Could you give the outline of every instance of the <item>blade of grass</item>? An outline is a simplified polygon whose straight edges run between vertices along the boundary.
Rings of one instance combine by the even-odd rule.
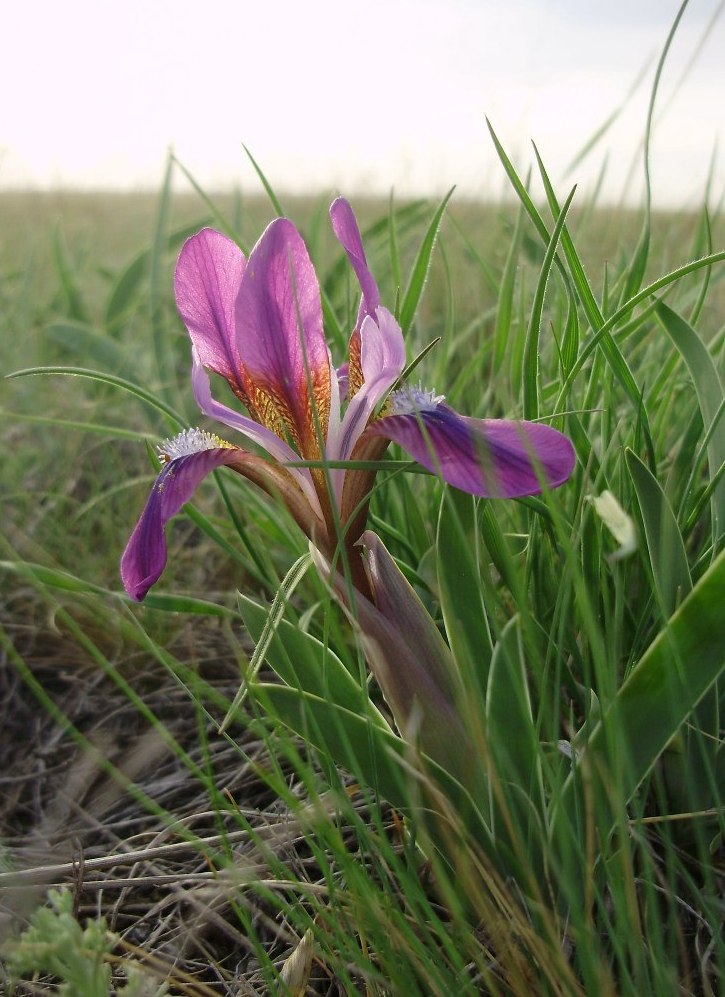
[[[408,332],[414,318],[428,275],[433,251],[444,211],[455,188],[451,188],[445,196],[435,212],[429,224],[416,256],[405,293],[401,304],[399,320],[404,333]]]
[[[685,320],[660,300],[655,307],[656,315],[685,362],[693,382],[706,433],[711,431],[708,447],[708,459],[711,476],[715,475],[725,460],[725,424],[716,422],[725,393],[715,364],[707,348],[695,331]],[[725,529],[725,482],[721,481],[712,497],[713,533],[713,544],[717,547]]]

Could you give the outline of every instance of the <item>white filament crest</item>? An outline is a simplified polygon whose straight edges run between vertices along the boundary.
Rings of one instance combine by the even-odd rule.
[[[182,457],[209,450],[221,448],[229,448],[233,446],[214,434],[198,428],[190,428],[179,433],[176,437],[164,440],[157,448],[159,457],[162,462],[167,462]]]
[[[393,392],[389,399],[394,414],[404,415],[409,414],[415,414],[428,411],[435,411],[445,400],[445,395],[437,395],[431,390],[427,390],[418,385],[417,387],[411,386],[405,386]]]

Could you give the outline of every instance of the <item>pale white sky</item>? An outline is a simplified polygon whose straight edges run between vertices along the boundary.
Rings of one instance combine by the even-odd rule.
[[[258,188],[241,146],[246,144],[279,191],[331,190],[437,194],[455,184],[463,195],[499,195],[507,184],[485,128],[486,114],[522,172],[531,161],[530,140],[534,139],[562,193],[575,181],[590,190],[607,156],[606,199],[638,201],[642,171],[637,158],[656,63],[680,0],[295,0],[30,0],[4,9],[0,72],[0,188],[31,186],[155,187],[159,184],[169,144],[203,186]],[[722,136],[725,89],[725,17],[718,18],[697,54],[708,24],[722,5],[722,0],[690,0],[665,70],[653,143],[654,203],[700,204],[713,152]],[[563,179],[568,163],[608,115],[624,101],[642,69],[645,77],[612,131],[586,161]],[[717,158],[713,194],[718,199],[725,183],[725,171]]]

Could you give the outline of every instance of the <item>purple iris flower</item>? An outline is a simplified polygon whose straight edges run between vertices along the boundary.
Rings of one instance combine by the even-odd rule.
[[[367,501],[376,473],[372,470],[290,466],[300,462],[379,461],[391,440],[401,445],[416,461],[454,486],[478,496],[520,497],[556,487],[569,479],[575,460],[571,442],[555,429],[536,423],[501,420],[476,420],[459,415],[434,393],[408,387],[392,390],[404,370],[406,358],[402,332],[392,313],[381,305],[377,284],[369,269],[356,219],[348,202],[339,197],[329,209],[333,228],[355,272],[363,294],[349,346],[349,361],[336,371],[324,336],[319,283],[301,235],[288,219],[278,218],[269,225],[247,259],[232,239],[207,228],[184,243],[175,272],[175,299],[192,341],[192,389],[201,413],[237,431],[267,453],[250,452],[201,429],[188,430],[159,447],[163,465],[120,562],[124,588],[133,599],[141,600],[161,575],[167,559],[165,527],[208,473],[224,464],[283,501],[309,539],[329,557],[339,544],[339,524],[344,528],[345,546],[354,560],[356,542],[365,528]],[[245,409],[246,415],[212,398],[208,370],[223,376]],[[353,580],[368,591],[365,572],[353,566]]]

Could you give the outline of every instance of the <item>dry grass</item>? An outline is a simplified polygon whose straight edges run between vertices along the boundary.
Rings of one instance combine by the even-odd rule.
[[[116,685],[78,660],[78,648],[61,634],[42,626],[34,630],[16,622],[13,634],[36,678],[84,740],[83,744],[41,708],[6,659],[0,661],[1,778],[0,826],[14,872],[2,874],[2,934],[13,933],[51,886],[70,885],[80,920],[102,914],[120,939],[118,956],[131,956],[154,977],[168,980],[173,994],[261,994],[268,991],[259,963],[259,944],[279,969],[302,941],[280,911],[284,903],[301,904],[327,893],[326,879],[306,839],[326,808],[332,816],[332,799],[310,804],[309,786],[300,784],[293,765],[281,754],[270,758],[270,741],[240,726],[230,732],[235,742],[216,737],[213,723],[207,722],[208,750],[203,749],[187,696],[170,675],[137,662],[118,662],[118,668],[133,668],[135,688],[163,728],[150,727]],[[197,623],[193,641],[204,644],[203,678],[229,699],[238,689],[238,673],[214,624],[201,634]],[[311,992],[331,995],[343,992],[321,962],[312,964]],[[206,788],[192,772],[194,764],[208,773],[228,807],[212,809]],[[270,786],[269,772],[280,769],[295,806],[281,800]],[[52,981],[37,980],[16,990],[17,995],[55,992]],[[164,737],[174,737],[192,764],[184,764]],[[349,850],[357,847],[353,832],[344,832]],[[352,801],[363,817],[366,804],[361,796]],[[150,812],[144,796],[165,812]]]

